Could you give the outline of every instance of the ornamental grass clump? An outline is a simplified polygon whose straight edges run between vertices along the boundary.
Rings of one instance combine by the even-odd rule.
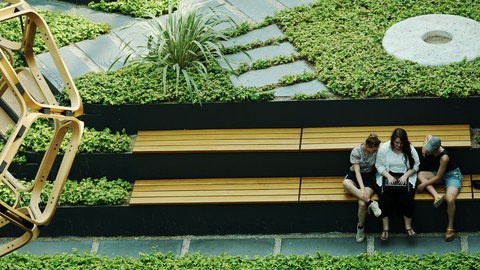
[[[219,25],[225,21],[212,9],[202,11],[199,7],[199,3],[195,4],[189,1],[183,1],[179,3],[178,11],[172,12],[172,7],[169,8],[169,12],[165,23],[162,22],[160,18],[153,18],[147,26],[149,33],[147,36],[147,44],[144,48],[145,54],[129,63],[136,65],[152,65],[154,68],[152,73],[156,76],[161,76],[163,83],[163,90],[167,92],[167,81],[173,79],[176,92],[179,88],[179,84],[184,83],[186,89],[190,95],[193,102],[194,96],[200,101],[198,86],[194,74],[199,74],[206,78],[210,66],[220,67],[215,59],[222,59],[231,67],[221,51],[222,45],[220,41],[227,39],[223,32],[215,30]]]

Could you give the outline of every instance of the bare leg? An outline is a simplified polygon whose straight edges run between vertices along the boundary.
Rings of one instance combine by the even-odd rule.
[[[447,208],[448,224],[448,228],[454,228],[454,220],[456,209],[455,200],[459,192],[458,188],[452,187],[448,187],[447,189],[446,196]]]
[[[358,200],[359,207],[358,210],[358,225],[359,227],[363,227],[364,226],[367,214],[367,203],[362,200]],[[366,192],[369,199],[373,194],[373,190],[370,188],[366,188]]]
[[[358,188],[352,180],[348,179],[344,179],[343,184],[344,188],[346,192],[352,195],[359,200],[360,200],[366,203],[370,200],[371,195],[366,199],[362,197],[363,195],[361,189]],[[367,187],[366,190],[368,189]]]
[[[421,183],[425,183],[428,180],[434,177],[433,173],[429,171],[422,171],[418,173],[417,178]],[[439,195],[433,186],[434,185],[428,185],[424,188],[435,197]]]

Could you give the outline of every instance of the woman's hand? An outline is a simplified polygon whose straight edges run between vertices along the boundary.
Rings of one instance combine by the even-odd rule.
[[[399,183],[403,185],[408,181],[408,178],[405,174],[403,175],[398,179]]]
[[[364,201],[368,201],[369,199],[369,198],[365,189],[365,187],[363,187],[362,189],[361,187],[361,192],[362,198]]]
[[[388,182],[391,186],[393,184],[398,180],[396,178],[390,175],[387,177]]]

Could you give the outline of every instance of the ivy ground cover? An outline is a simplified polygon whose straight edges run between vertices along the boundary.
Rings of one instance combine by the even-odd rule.
[[[408,61],[399,61],[385,52],[382,46],[382,39],[386,30],[396,23],[411,17],[427,14],[446,14],[457,15],[480,21],[480,9],[478,9],[478,1],[451,1],[445,0],[423,1],[407,0],[403,1],[381,0],[364,0],[356,1],[326,0],[317,2],[311,6],[306,6],[278,13],[274,20],[284,32],[288,40],[292,43],[303,58],[312,63],[320,81],[326,85],[332,93],[342,97],[356,98],[381,96],[392,97],[420,96],[459,97],[478,95],[480,91],[480,58],[470,62],[465,61],[446,66],[436,67],[427,67]]]

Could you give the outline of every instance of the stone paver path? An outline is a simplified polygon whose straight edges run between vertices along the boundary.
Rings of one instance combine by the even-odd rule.
[[[93,71],[105,71],[109,69],[117,69],[122,67],[124,59],[129,55],[141,54],[146,42],[146,37],[149,32],[145,20],[141,21],[127,16],[100,12],[91,10],[85,7],[62,2],[43,0],[32,0],[28,3],[37,8],[60,12],[66,12],[83,16],[92,21],[111,25],[113,31],[109,34],[101,36],[93,40],[87,40],[61,48],[60,53],[66,63],[68,69],[74,78]],[[202,1],[204,4],[203,9],[214,8],[221,17],[230,17],[236,24],[246,21],[253,23],[262,22],[266,16],[273,16],[275,12],[283,9],[314,2],[314,0],[293,1],[289,0],[215,0],[213,1]],[[313,71],[309,64],[303,61],[292,63],[270,67],[263,70],[253,70],[239,76],[232,76],[231,79],[235,86],[262,86],[270,84],[277,84],[282,76],[300,74]],[[281,44],[263,47],[247,51],[251,58],[242,53],[227,56],[235,69],[242,63],[251,64],[259,60],[267,60],[282,56],[290,56],[296,52],[293,46],[286,41]],[[223,42],[224,46],[229,47],[284,37],[282,31],[275,25],[271,25]],[[290,96],[298,93],[311,94],[321,91],[329,91],[320,81],[314,81],[278,88],[273,90],[276,96]],[[59,89],[63,86],[50,55],[46,54],[37,55],[40,67],[45,77],[51,81],[53,85]],[[232,23],[220,24],[219,29],[232,28]],[[162,16],[159,20],[164,21],[167,16]]]

